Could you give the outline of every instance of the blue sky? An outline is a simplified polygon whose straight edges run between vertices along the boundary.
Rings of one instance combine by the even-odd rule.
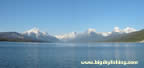
[[[131,27],[138,29],[143,29],[144,23],[144,0],[0,0],[0,31],[14,31],[21,32],[25,31],[34,27],[38,27],[41,30],[49,33],[50,34],[55,34],[53,35],[66,33],[74,31],[77,32],[81,32],[86,30],[89,28],[94,28],[99,32],[103,32],[112,31],[113,29],[113,27],[117,26],[121,28],[124,28],[128,26]]]

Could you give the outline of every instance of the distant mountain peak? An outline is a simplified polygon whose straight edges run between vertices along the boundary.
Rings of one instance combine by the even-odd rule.
[[[34,34],[40,33],[40,32],[39,28],[34,27],[34,28],[31,29],[23,33],[36,33]]]
[[[114,32],[121,32],[120,28],[118,27],[114,27],[113,33]]]
[[[129,33],[137,31],[136,29],[129,27],[123,28],[125,29],[121,29],[118,27],[114,27],[114,28],[113,32],[122,33]]]
[[[137,30],[135,29],[130,27],[126,27],[126,28],[122,30],[126,33],[136,32],[135,31]]]
[[[38,34],[48,35],[48,33],[46,32],[42,32],[39,30],[40,29],[35,27],[29,30],[24,32],[24,34],[35,34],[40,35]]]
[[[31,29],[27,31],[26,30],[23,34],[22,32],[22,35],[27,36],[36,40],[46,41],[50,41],[48,42],[52,41],[50,42],[57,41],[59,40],[53,36],[50,35],[46,32],[42,32],[37,28],[35,27]]]
[[[63,39],[72,38],[76,38],[74,37],[78,34],[76,32],[72,32],[67,34],[61,35],[56,35],[55,37],[59,39]]]
[[[96,29],[92,28],[89,28],[87,31],[88,35],[89,34],[92,32],[96,32]]]

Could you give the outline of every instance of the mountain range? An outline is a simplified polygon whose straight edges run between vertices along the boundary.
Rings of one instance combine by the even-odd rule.
[[[106,42],[113,39],[117,37],[121,37],[126,35],[137,31],[136,29],[130,27],[126,27],[126,28],[121,30],[121,29],[118,28],[120,27],[115,27],[113,31],[111,32],[96,32],[96,30],[91,28],[90,27],[87,31],[80,33],[74,32],[68,33],[70,34],[59,35],[55,36],[61,40],[63,40],[65,42]]]
[[[41,32],[39,29],[35,28],[31,29],[22,33],[14,32],[0,32],[0,41],[5,41],[20,42],[59,42],[60,40],[53,36],[52,36],[45,32]]]
[[[0,41],[4,41],[19,42],[70,42],[74,43],[79,42],[87,43],[92,42],[143,42],[144,40],[144,30],[139,30],[139,31],[135,29],[130,27],[126,27],[125,29],[120,29],[117,27],[115,27],[113,31],[109,32],[96,32],[96,30],[91,28],[89,28],[89,29],[85,31],[80,33],[76,32],[72,32],[67,34],[59,35],[52,36],[45,32],[41,32],[38,28],[34,28],[29,30],[22,33],[16,32],[0,32]]]

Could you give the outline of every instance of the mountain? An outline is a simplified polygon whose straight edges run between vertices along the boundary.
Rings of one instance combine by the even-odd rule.
[[[0,41],[8,41],[21,42],[59,42],[59,41],[56,37],[48,35],[46,32],[42,32],[38,30],[40,29],[34,28],[32,29],[27,31],[23,33],[13,32],[0,32]]]
[[[112,32],[96,32],[96,30],[91,28],[90,27],[87,31],[80,33],[73,32],[68,34],[61,35],[57,35],[56,37],[64,41],[65,42],[98,42],[107,40],[113,38],[123,36],[125,35],[136,31],[136,29],[130,27],[126,27],[126,28],[122,30],[117,27],[116,26]]]
[[[45,32],[41,32],[38,28],[35,28],[31,29],[27,31],[26,30],[23,34],[22,32],[22,35],[29,37],[33,39],[39,40],[45,42],[58,42],[59,41],[56,37],[49,35],[47,35],[49,34]]]
[[[72,32],[67,34],[61,35],[56,35],[55,37],[63,41],[65,41],[70,40],[75,38],[77,34],[76,32]]]
[[[15,32],[0,32],[0,41],[10,41],[23,42],[38,42],[40,40],[35,40],[31,38],[25,36],[19,33]]]
[[[106,42],[144,42],[144,29],[139,31],[138,31],[126,34],[122,36],[114,37],[116,38],[111,38],[105,41]]]
[[[67,34],[61,35],[52,36],[45,32],[41,32],[39,29],[35,28],[29,30],[22,33],[14,32],[0,32],[0,41],[4,41],[21,42],[75,42],[73,43],[78,42],[83,42],[81,43],[86,42],[86,43],[93,42],[144,42],[144,30],[137,31],[136,29],[129,27],[124,28],[126,29],[120,29],[119,27],[115,27],[113,31],[109,32],[97,32],[96,29],[89,28],[89,29],[85,31],[80,33],[76,32],[72,32]]]

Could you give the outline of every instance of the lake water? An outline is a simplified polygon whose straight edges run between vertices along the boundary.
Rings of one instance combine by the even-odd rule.
[[[73,44],[75,43],[32,43],[14,42],[0,42],[0,68],[144,68],[144,43],[79,43]],[[114,60],[116,59],[133,61],[131,60],[136,60],[140,63],[133,65],[95,65],[97,64],[83,65],[82,66],[81,61],[88,60]]]

